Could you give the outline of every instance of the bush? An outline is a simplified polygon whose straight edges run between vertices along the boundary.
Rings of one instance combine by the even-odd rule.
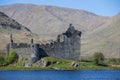
[[[110,58],[109,60],[109,64],[120,65],[120,58]]]
[[[13,51],[8,55],[7,60],[8,64],[9,64],[17,62],[19,57],[15,51]]]
[[[0,66],[4,66],[5,64],[5,58],[4,57],[0,55]]]
[[[103,54],[104,53],[98,52],[97,51],[94,55],[94,62],[98,65],[105,65],[104,62],[105,58]]]

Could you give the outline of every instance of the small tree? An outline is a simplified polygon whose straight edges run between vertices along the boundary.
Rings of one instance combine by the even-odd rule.
[[[3,66],[5,62],[5,58],[4,57],[0,55],[0,66]]]
[[[113,58],[110,58],[109,60],[109,64],[117,64],[117,59]]]
[[[17,62],[19,57],[15,51],[12,51],[7,58],[8,65],[9,64],[16,62]]]
[[[97,65],[104,65],[104,62],[105,58],[103,54],[104,53],[98,52],[97,51],[94,55],[94,60]]]

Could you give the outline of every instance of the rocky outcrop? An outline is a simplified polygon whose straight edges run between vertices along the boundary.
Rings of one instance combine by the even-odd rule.
[[[78,67],[79,65],[79,63],[73,61],[72,63],[71,61],[71,66],[74,67]]]
[[[43,59],[41,59],[42,66],[45,67],[50,66],[48,65],[54,64],[50,61],[47,61]]]
[[[0,28],[1,26],[4,30],[5,29],[9,28],[17,30],[21,30],[22,28],[26,30],[26,31],[30,31],[28,28],[23,26],[17,22],[13,19],[9,17],[5,14],[2,12],[0,12],[0,26],[1,24]]]

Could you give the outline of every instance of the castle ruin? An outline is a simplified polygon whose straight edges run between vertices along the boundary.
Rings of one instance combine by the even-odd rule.
[[[72,24],[70,24],[69,27],[66,32],[61,34],[57,36],[57,40],[50,43],[44,44],[34,43],[33,39],[31,39],[31,43],[30,44],[24,43],[19,43],[19,44],[14,42],[13,37],[12,39],[12,34],[10,35],[10,39],[8,53],[12,50],[15,50],[20,57],[24,57],[25,56],[30,58],[31,60],[32,58],[32,62],[35,62],[41,58],[46,56],[50,56],[58,58],[62,58],[63,60],[63,58],[68,59],[80,60],[81,59],[80,56],[81,39],[81,31],[76,30]]]

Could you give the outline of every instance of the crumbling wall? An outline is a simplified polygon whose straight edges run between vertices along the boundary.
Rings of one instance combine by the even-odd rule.
[[[59,35],[58,36],[56,41],[49,43],[51,44],[41,45],[41,49],[42,47],[48,55],[49,56],[57,57],[58,58],[62,58],[71,59],[80,60],[80,42],[81,32],[77,30],[76,31],[73,25],[72,27],[71,23],[67,31],[66,32]]]
[[[10,49],[14,49],[17,52],[20,57],[25,57],[29,56],[30,59],[31,57],[32,62],[36,62],[35,61],[40,59],[41,57],[50,56],[58,58],[62,58],[71,59],[79,60],[81,59],[80,56],[80,47],[81,43],[80,45],[81,32],[77,30],[75,30],[74,25],[73,27],[71,23],[70,25],[66,32],[59,35],[58,34],[57,40],[52,42],[48,44],[35,44],[33,43],[33,39],[31,39],[31,44],[23,43],[18,43],[20,44],[14,43],[14,42],[12,38],[12,35],[10,35],[10,42],[9,47]],[[8,51],[10,51],[9,48]]]

